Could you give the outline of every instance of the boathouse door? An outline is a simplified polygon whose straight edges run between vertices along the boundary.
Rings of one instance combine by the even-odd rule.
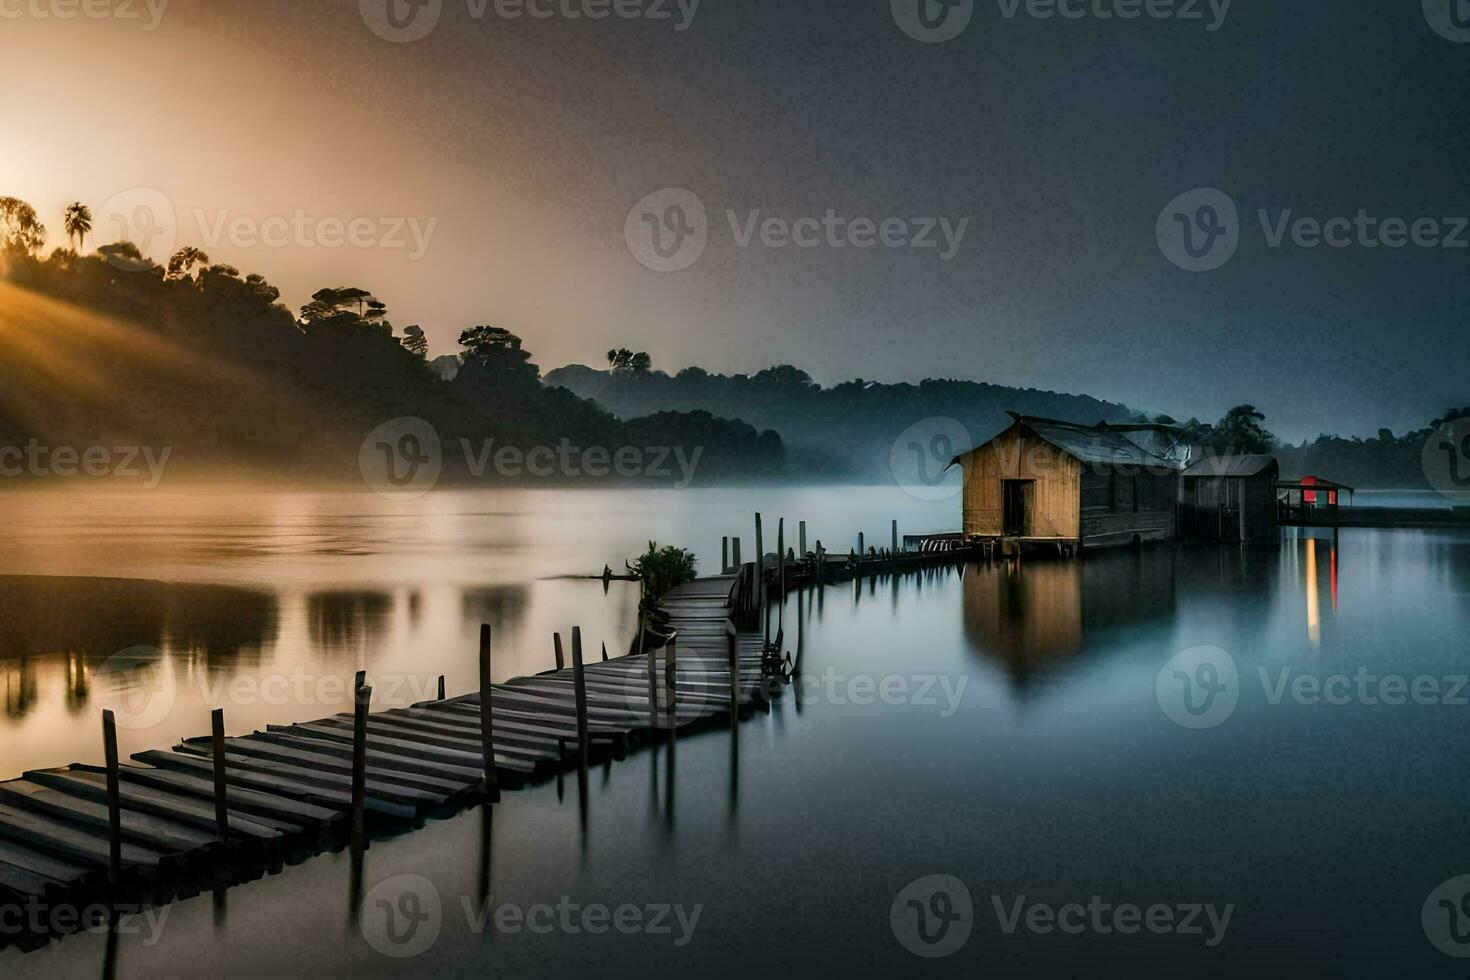
[[[1003,535],[1010,537],[1024,537],[1030,535],[1031,515],[1030,506],[1034,480],[1004,480],[1003,485]]]

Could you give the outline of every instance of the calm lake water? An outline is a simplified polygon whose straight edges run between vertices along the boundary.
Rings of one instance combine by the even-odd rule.
[[[367,907],[422,913],[412,940],[397,944],[352,919],[352,870],[346,854],[319,857],[258,882],[173,905],[161,923],[115,939],[81,934],[35,954],[0,953],[5,975],[489,975],[906,975],[1073,976],[1141,972],[1463,976],[1464,967],[1433,946],[1420,916],[1441,882],[1470,872],[1470,776],[1459,757],[1470,714],[1470,536],[1453,532],[1348,530],[1259,549],[1168,546],[1017,567],[971,565],[793,594],[785,611],[787,642],[802,672],[771,710],[741,726],[639,751],[590,777],[584,830],[575,777],[507,794],[488,823],[479,809],[372,846],[361,872]],[[0,772],[99,757],[97,709],[129,703],[120,675],[172,690],[167,714],[123,735],[129,751],[206,730],[208,708],[222,703],[232,732],[339,711],[353,670],[400,680],[404,703],[444,673],[453,692],[471,687],[476,624],[496,624],[500,675],[550,667],[550,632],[580,623],[591,647],[626,648],[636,599],[630,587],[556,578],[619,566],[652,538],[695,548],[706,572],[718,564],[720,534],[742,533],[749,557],[751,512],[808,520],[810,536],[845,550],[860,529],[881,544],[895,516],[905,531],[944,530],[956,523],[958,502],[919,503],[896,490],[829,488],[762,492],[438,494],[401,506],[368,495],[114,499],[9,496],[0,666],[6,672]],[[102,666],[120,649],[156,649],[124,676]],[[629,929],[590,933],[602,905]],[[1430,900],[1427,924],[1470,926]],[[904,890],[928,875],[951,876],[942,889]],[[931,952],[959,943],[948,958],[919,959],[903,943]],[[37,580],[28,576],[110,576],[124,581]],[[263,696],[280,677],[286,700]]]

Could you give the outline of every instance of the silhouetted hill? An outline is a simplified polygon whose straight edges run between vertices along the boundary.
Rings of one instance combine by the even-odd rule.
[[[1138,415],[1127,407],[1089,397],[967,381],[927,380],[918,384],[884,384],[857,380],[832,387],[817,386],[803,370],[783,365],[749,376],[712,374],[696,367],[672,376],[658,371],[601,371],[579,364],[550,371],[544,380],[593,400],[623,419],[663,412],[705,411],[778,431],[786,446],[790,470],[799,474],[845,475],[863,479],[892,480],[888,462],[895,440],[910,427],[930,419],[953,418],[962,424],[976,445],[1010,424],[1006,410],[1084,423],[1131,420]]]
[[[460,354],[429,363],[422,332],[413,327],[396,337],[385,306],[364,289],[324,288],[295,316],[278,302],[279,292],[258,276],[245,276],[192,250],[182,250],[165,270],[121,244],[84,258],[60,248],[43,261],[18,248],[0,255],[0,468],[9,486],[49,476],[99,475],[82,469],[88,450],[98,471],[131,452],[134,468],[144,469],[140,448],[173,478],[186,476],[325,477],[362,487],[361,454],[400,448],[418,454],[426,440],[402,442],[404,418],[426,421],[439,445],[445,482],[576,482],[636,479],[671,485],[722,478],[780,478],[784,464],[780,436],[704,413],[664,413],[629,424],[564,388],[544,385],[520,338],[501,328],[476,326],[462,333]],[[654,465],[655,459],[698,461],[698,466]],[[389,436],[366,439],[388,423]]]

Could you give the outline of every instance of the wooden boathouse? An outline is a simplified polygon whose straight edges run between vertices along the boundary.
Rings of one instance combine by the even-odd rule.
[[[1267,455],[1237,455],[1233,456],[1207,456],[1189,466],[1181,475],[1180,536],[1195,540],[1218,542],[1257,542],[1274,540],[1278,533],[1277,504],[1280,467],[1275,457]]]
[[[962,534],[968,539],[993,539],[1020,544],[1051,544],[1064,551],[1173,539],[1177,531],[1179,477],[1188,457],[1181,429],[1152,423],[1118,426],[1102,423],[1092,426],[1010,413],[1014,422],[1001,434],[953,460],[964,468]]]

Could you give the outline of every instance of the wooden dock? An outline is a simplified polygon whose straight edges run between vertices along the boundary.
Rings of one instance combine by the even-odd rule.
[[[390,834],[495,798],[500,791],[622,754],[660,728],[670,733],[726,717],[732,727],[764,697],[764,638],[753,632],[738,632],[749,574],[701,579],[676,588],[660,604],[663,617],[651,628],[668,641],[656,650],[583,664],[579,634],[573,633],[572,663],[559,669],[489,685],[489,629],[482,635],[482,689],[491,692],[487,706],[479,692],[376,713],[361,710],[225,739],[219,720],[213,735],[185,739],[171,748],[140,752],[116,769],[82,764],[31,772],[0,784],[0,907],[18,905],[24,916],[4,920],[28,923],[27,908],[159,905],[209,889],[248,881],[328,850],[365,846],[366,832]],[[0,944],[34,948],[48,941],[44,933],[0,934]]]

